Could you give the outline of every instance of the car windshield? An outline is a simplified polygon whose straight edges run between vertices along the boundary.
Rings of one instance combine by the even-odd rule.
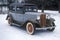
[[[35,6],[25,6],[25,11],[28,12],[37,12],[37,7]]]

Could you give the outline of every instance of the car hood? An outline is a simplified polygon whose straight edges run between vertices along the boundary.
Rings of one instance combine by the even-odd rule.
[[[25,12],[25,14],[29,14],[36,15],[41,15],[43,13],[39,12]]]
[[[39,15],[44,14],[41,12],[25,12],[25,14],[30,14],[35,15]],[[50,14],[49,13],[43,13],[48,15],[50,16]]]

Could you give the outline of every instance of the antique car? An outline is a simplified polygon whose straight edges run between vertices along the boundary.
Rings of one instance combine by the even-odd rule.
[[[9,12],[7,16],[6,20],[8,20],[8,24],[11,25],[13,24],[11,23],[14,23],[20,25],[20,26],[25,28],[28,34],[32,34],[30,35],[34,34],[35,30],[45,30],[45,29],[49,31],[54,31],[55,27],[55,22],[54,24],[55,19],[53,18],[51,18],[51,17],[48,13],[38,12],[38,9],[36,5],[35,4],[21,3],[14,3],[10,5]]]

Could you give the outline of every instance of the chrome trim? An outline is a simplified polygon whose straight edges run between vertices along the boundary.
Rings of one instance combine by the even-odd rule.
[[[36,28],[36,30],[43,30],[55,28],[57,26],[54,26],[50,27],[46,27],[40,28]]]

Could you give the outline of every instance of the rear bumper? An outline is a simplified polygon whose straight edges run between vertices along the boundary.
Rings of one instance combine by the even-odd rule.
[[[57,26],[51,26],[53,27],[48,27],[36,28],[36,30],[43,30],[55,28]]]

